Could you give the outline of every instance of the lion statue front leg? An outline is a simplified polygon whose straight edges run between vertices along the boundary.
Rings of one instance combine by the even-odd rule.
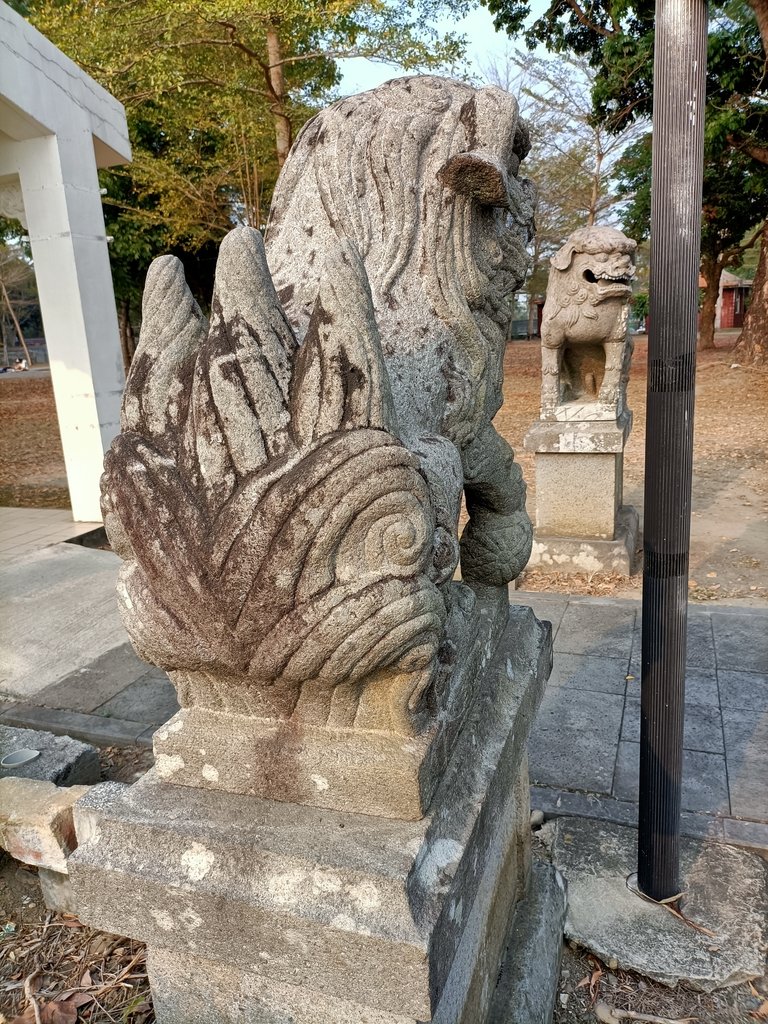
[[[529,560],[532,544],[532,525],[525,508],[526,488],[519,465],[514,461],[514,451],[491,424],[487,424],[462,452],[465,486],[465,498],[470,520],[462,533],[460,544],[462,578],[471,585],[504,586],[519,575]]]

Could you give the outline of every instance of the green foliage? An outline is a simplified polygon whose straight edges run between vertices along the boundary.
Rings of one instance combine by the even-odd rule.
[[[24,0],[23,11],[42,32],[125,105],[133,151],[132,165],[102,172],[107,232],[114,237],[110,252],[118,299],[135,305],[150,258],[169,249],[180,255],[203,300],[211,292],[211,250],[236,222],[263,227],[278,172],[281,140],[284,154],[294,132],[336,93],[340,78],[338,58],[361,55],[412,70],[453,69],[461,59],[466,41],[453,33],[439,34],[434,21],[444,9],[463,13],[469,1],[413,0],[68,0]]]
[[[650,302],[649,293],[645,291],[635,293],[632,298],[631,305],[633,314],[638,320],[643,321],[649,316],[650,308]]]

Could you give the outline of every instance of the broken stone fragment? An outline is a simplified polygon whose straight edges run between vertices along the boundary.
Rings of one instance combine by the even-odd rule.
[[[58,787],[48,782],[13,777],[0,780],[0,846],[19,861],[66,875],[67,871],[67,858],[77,845],[72,809],[77,800],[92,787],[85,786]]]

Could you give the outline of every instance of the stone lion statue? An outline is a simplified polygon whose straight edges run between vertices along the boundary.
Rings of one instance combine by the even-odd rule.
[[[299,339],[307,332],[323,270],[324,255],[342,240],[352,240],[363,261],[369,281],[400,432],[405,445],[418,454],[439,507],[445,545],[455,539],[462,488],[471,518],[461,540],[461,575],[470,582],[501,585],[518,576],[530,555],[531,527],[525,509],[525,487],[513,452],[490,424],[502,403],[502,364],[514,293],[522,285],[528,265],[526,246],[532,234],[534,190],[528,181],[518,177],[519,164],[529,150],[529,133],[512,95],[493,87],[480,89],[435,76],[396,79],[371,91],[342,100],[314,117],[300,133],[277,183],[266,234],[266,250],[274,281],[287,315]]]
[[[469,588],[451,582],[459,556],[457,528],[462,489],[471,518],[460,543],[463,575],[471,583],[503,586],[525,566],[532,543],[524,487],[513,453],[490,424],[502,401],[502,361],[512,295],[524,278],[532,214],[532,190],[517,174],[529,140],[513,98],[500,91],[431,77],[398,80],[334,105],[310,121],[297,140],[278,182],[264,247],[260,233],[244,226],[228,234],[220,249],[209,323],[188,290],[180,262],[169,255],[154,262],[147,277],[140,342],[126,386],[119,434],[105,460],[101,504],[110,541],[123,561],[118,588],[123,619],[139,654],[170,672],[182,706],[337,728],[389,730],[401,736],[419,733],[435,713],[437,679],[450,677],[452,660],[480,621]]]
[[[553,419],[579,417],[590,419],[613,418],[621,414],[626,404],[626,386],[633,343],[627,327],[634,267],[635,242],[613,227],[593,227],[576,230],[553,257],[541,327],[542,355],[542,417]]]

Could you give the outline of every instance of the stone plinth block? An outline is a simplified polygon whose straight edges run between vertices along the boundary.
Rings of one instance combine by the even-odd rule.
[[[0,846],[19,861],[63,873],[67,873],[67,857],[76,845],[72,808],[74,803],[89,790],[87,786],[57,787],[51,783],[19,778],[0,779]]]
[[[157,776],[176,785],[223,791],[330,808],[416,820],[423,815],[438,784],[469,709],[475,682],[488,666],[507,622],[508,604],[505,592],[490,589],[486,597],[472,603],[465,615],[451,615],[447,628],[452,654],[443,666],[434,697],[436,712],[419,734],[408,735],[381,728],[315,726],[290,719],[283,721],[214,710],[198,705],[184,708],[154,735]]]
[[[528,564],[543,571],[564,572],[603,572],[616,573],[628,576],[632,574],[637,549],[639,529],[639,519],[637,511],[633,506],[622,506],[617,512],[615,537],[611,540],[596,539],[591,537],[565,537],[535,536],[530,559]]]
[[[612,421],[555,422],[542,420],[532,426],[525,438],[525,449],[534,452],[536,479],[536,528],[529,565],[561,572],[614,572],[630,575],[632,568],[638,535],[638,516],[633,507],[623,505],[623,452],[632,424],[632,414],[626,410]]]
[[[566,454],[537,453],[535,460],[536,486],[536,535],[568,537],[581,537],[590,536],[600,539],[613,540],[615,535],[616,514],[622,500],[623,455],[614,453]]]
[[[513,608],[503,638],[474,688],[475,695],[425,817],[413,821],[170,784],[153,771],[132,787],[104,783],[78,804],[76,825],[80,846],[69,862],[80,918],[103,929],[147,942],[158,1023],[166,1024],[203,1018],[213,1024],[298,1021],[304,1024],[437,1021],[441,1024],[483,1024],[487,1019],[515,905],[528,891],[530,843],[526,742],[551,664],[550,632],[528,609]]]

